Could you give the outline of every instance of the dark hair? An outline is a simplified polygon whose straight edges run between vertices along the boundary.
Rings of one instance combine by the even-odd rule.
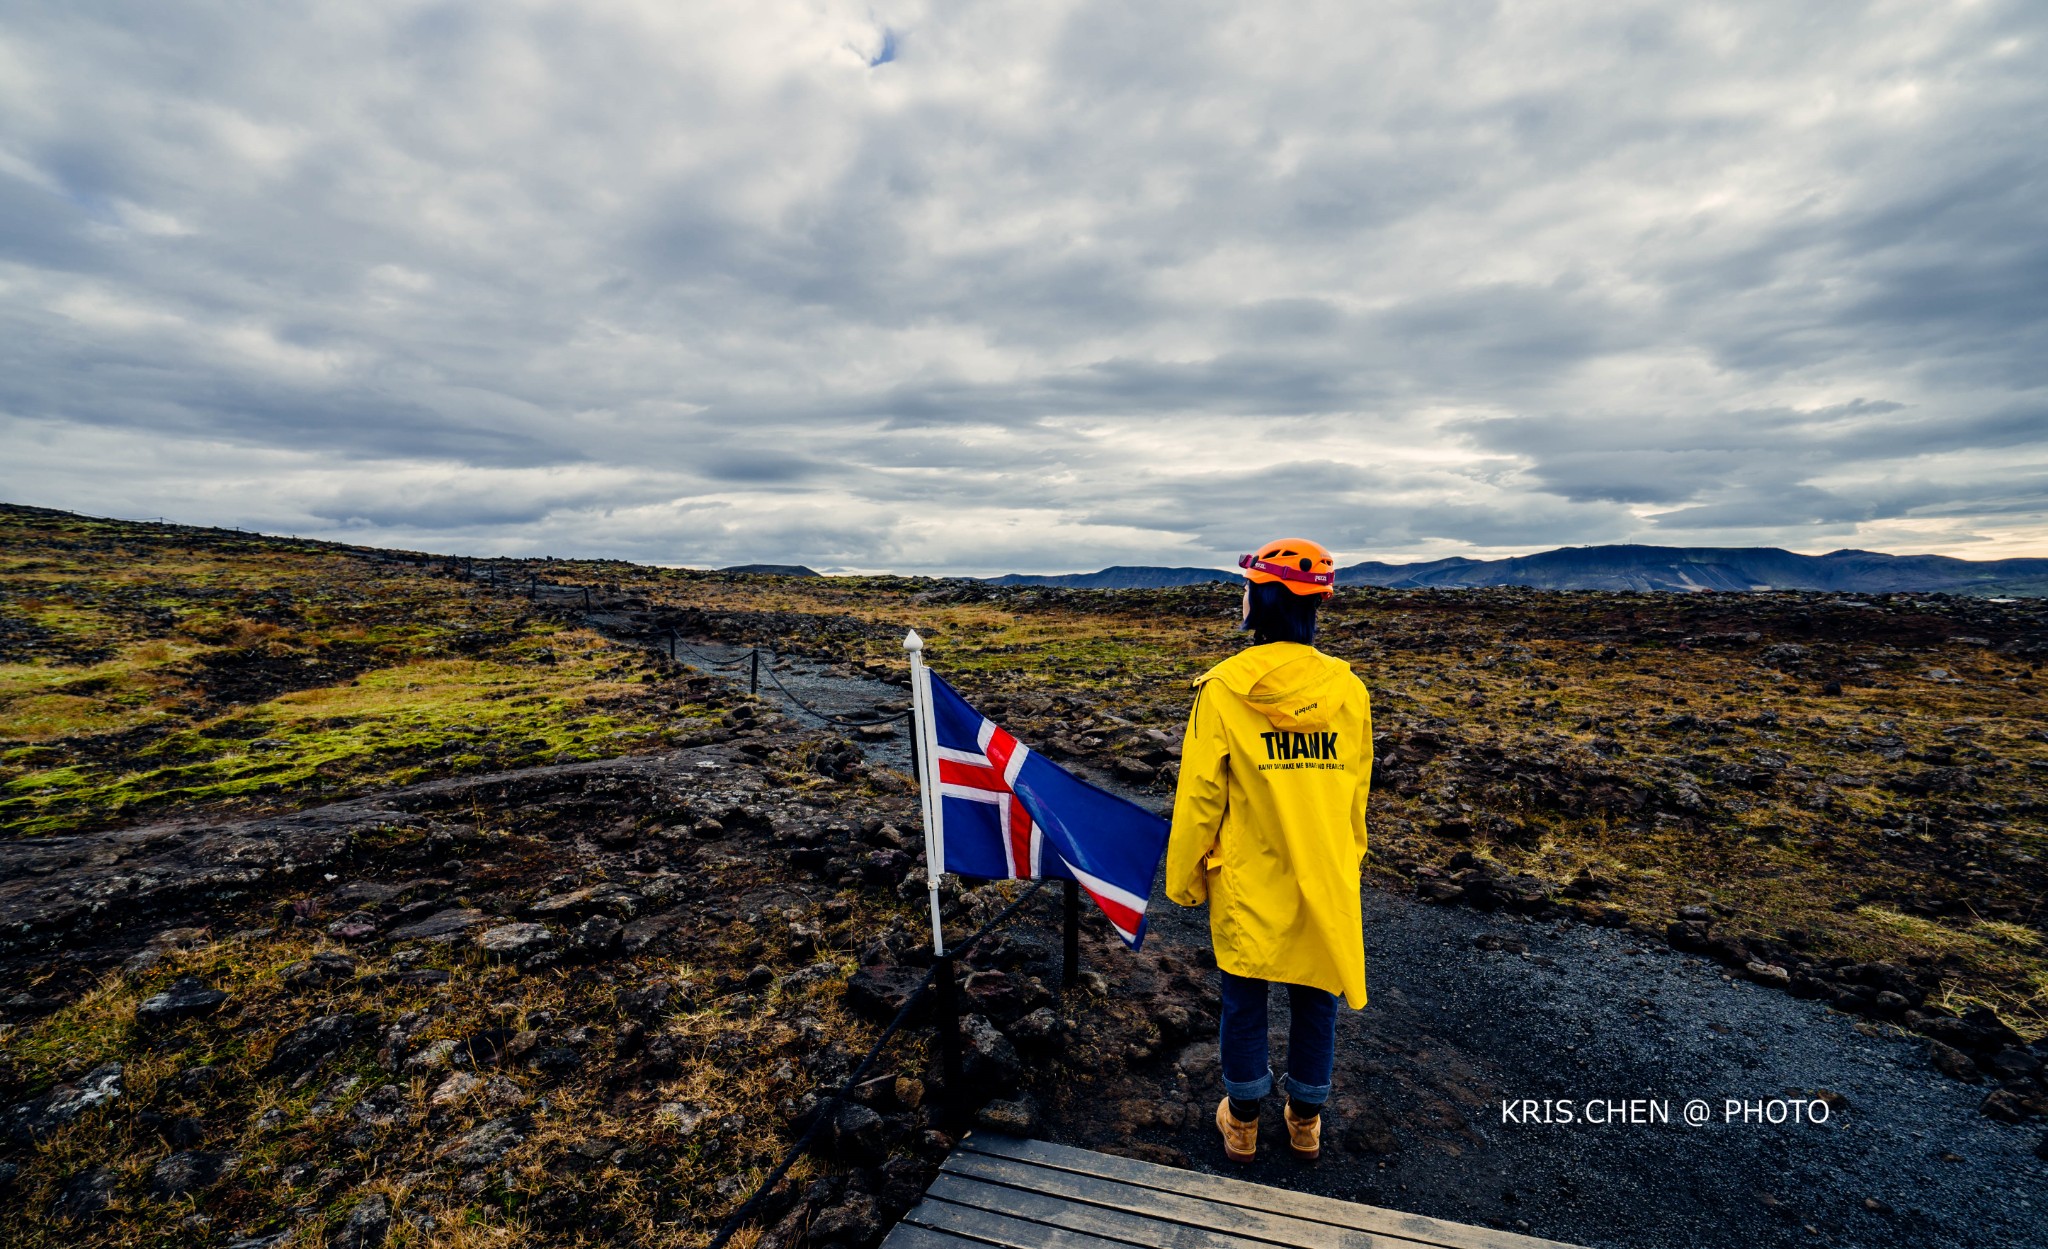
[[[1295,594],[1280,582],[1256,582],[1249,585],[1250,611],[1244,627],[1253,633],[1256,643],[1289,642],[1312,644],[1315,638],[1317,613],[1324,596]]]

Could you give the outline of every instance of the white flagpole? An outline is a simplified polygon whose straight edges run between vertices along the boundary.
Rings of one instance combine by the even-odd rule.
[[[907,633],[903,645],[908,654],[912,691],[912,730],[914,735],[919,773],[918,780],[923,828],[934,955],[942,958],[945,953],[940,912],[939,880],[943,867],[943,804],[938,788],[938,767],[929,675],[922,660],[923,641],[914,629]]]

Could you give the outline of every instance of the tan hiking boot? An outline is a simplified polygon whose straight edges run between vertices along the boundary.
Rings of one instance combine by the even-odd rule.
[[[1226,1155],[1229,1160],[1240,1163],[1248,1163],[1254,1160],[1256,1148],[1258,1120],[1240,1121],[1230,1111],[1228,1096],[1219,1103],[1216,1114],[1216,1123],[1222,1135]]]
[[[1321,1114],[1305,1120],[1295,1118],[1290,1104],[1283,1107],[1283,1117],[1288,1132],[1290,1149],[1295,1157],[1303,1161],[1315,1161],[1320,1155],[1320,1140]]]

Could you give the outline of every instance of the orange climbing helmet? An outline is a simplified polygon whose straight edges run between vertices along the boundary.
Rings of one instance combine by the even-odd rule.
[[[1334,593],[1336,574],[1333,556],[1322,545],[1306,539],[1284,538],[1264,545],[1258,553],[1243,555],[1238,562],[1246,578],[1253,583],[1279,582],[1294,594],[1328,596]]]

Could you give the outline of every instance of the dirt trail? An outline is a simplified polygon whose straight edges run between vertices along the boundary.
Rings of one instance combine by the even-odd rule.
[[[907,773],[911,766],[908,733],[901,720],[890,723],[887,737],[863,735],[850,726],[824,724],[796,701],[829,716],[863,719],[893,715],[908,706],[908,690],[877,679],[845,675],[843,668],[797,655],[775,655],[763,650],[759,694],[787,716],[795,727],[810,729],[828,728],[853,737],[870,762]],[[746,685],[749,675],[746,661],[753,647],[696,638],[678,642],[677,660]],[[653,648],[666,654],[663,643]]]
[[[1925,1040],[1884,1032],[1820,1005],[1726,976],[1717,965],[1644,944],[1635,933],[1482,914],[1368,886],[1364,895],[1372,1004],[1340,1015],[1339,1068],[1324,1160],[1310,1169],[1270,1155],[1246,1170],[1222,1163],[1207,1122],[1132,1125],[1130,1104],[1049,1108],[1042,1135],[1080,1145],[1103,1144],[1111,1127],[1206,1170],[1434,1216],[1515,1229],[1590,1246],[1643,1249],[1736,1245],[2040,1245],[2048,1242],[2048,1164],[2033,1155],[2040,1128],[2000,1125],[1977,1113],[1983,1089],[1949,1080],[1928,1066]],[[902,689],[795,658],[776,673],[799,697],[832,714],[860,715],[902,706]],[[1668,1109],[1668,1123],[1503,1123],[1503,1101],[1570,1102],[1651,1100]],[[1156,888],[1149,948],[1199,961],[1209,946],[1205,911],[1172,906]],[[1825,1093],[1826,1123],[1725,1122],[1728,1102],[1811,1102]],[[1216,1086],[1213,1042],[1198,1042],[1181,1053],[1177,1083],[1200,1103]],[[903,734],[860,743],[872,760],[902,770],[910,763]],[[1084,767],[1089,779],[1165,813],[1169,795],[1134,791]],[[1284,1070],[1285,1002],[1275,993],[1273,1059]],[[748,648],[690,640],[703,658],[729,663]],[[1683,1107],[1694,1097],[1706,1101],[1712,1122],[1687,1127]],[[1131,1082],[1121,1093],[1171,1101],[1174,1091]],[[1276,1103],[1269,1102],[1264,1142],[1284,1140]],[[808,719],[764,678],[762,694],[800,720]]]

